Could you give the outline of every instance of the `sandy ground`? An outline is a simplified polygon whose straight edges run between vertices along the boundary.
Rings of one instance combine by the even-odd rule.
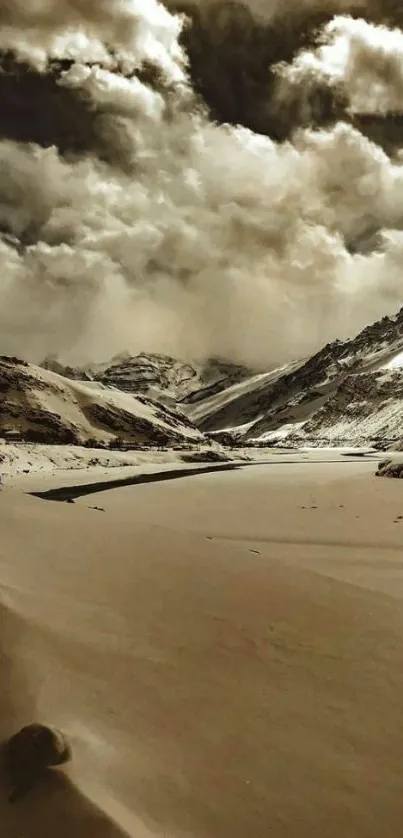
[[[27,443],[12,444],[0,441],[0,474],[4,483],[8,485],[21,485],[25,487],[32,481],[49,481],[49,485],[54,485],[54,480],[72,483],[81,479],[80,472],[86,472],[87,476],[98,478],[100,474],[108,475],[112,470],[126,468],[151,470],[165,466],[169,467],[182,462],[181,452],[170,449],[150,449],[125,451],[93,449],[77,446],[47,445]],[[201,445],[196,451],[204,450]]]
[[[48,777],[20,804],[7,804],[4,782],[0,789],[0,817],[6,838],[114,838],[119,836],[181,838],[267,838],[363,838],[400,835],[403,812],[403,653],[403,483],[373,477],[375,461],[339,459],[334,463],[301,454],[274,464],[101,492],[67,505],[27,496],[17,486],[0,491],[1,570],[0,645],[0,737],[35,719],[61,727],[71,738],[74,758],[66,775]]]

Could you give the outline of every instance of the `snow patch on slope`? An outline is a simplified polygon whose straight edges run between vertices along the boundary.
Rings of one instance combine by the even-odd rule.
[[[184,442],[195,443],[202,441],[203,436],[187,419],[141,395],[135,396],[98,384],[67,379],[51,371],[13,359],[2,357],[0,361],[0,433],[18,432],[22,438],[45,442],[81,444],[90,440],[107,443],[119,438],[129,443],[147,445],[160,445]]]

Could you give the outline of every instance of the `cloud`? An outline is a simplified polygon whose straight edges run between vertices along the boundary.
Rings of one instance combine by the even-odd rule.
[[[222,356],[263,368],[308,354],[329,340],[351,334],[378,316],[395,311],[402,301],[401,274],[403,267],[403,169],[399,153],[393,159],[352,124],[335,116],[324,129],[313,126],[293,131],[284,143],[239,125],[213,122],[190,89],[179,39],[181,21],[156,4],[131,3],[95,5],[74,3],[53,7],[37,19],[43,48],[65,32],[86,33],[108,57],[95,65],[87,61],[85,51],[67,64],[27,75],[51,86],[48,98],[42,99],[42,118],[53,125],[54,101],[71,94],[64,132],[70,133],[69,142],[58,148],[63,132],[55,133],[55,141],[16,141],[11,132],[0,144],[0,351],[40,360],[50,353],[71,364],[105,359],[118,352],[160,351],[187,358]],[[293,54],[282,72],[286,95],[308,54],[316,77],[325,78],[325,86],[335,83],[328,52],[341,32],[369,31],[361,22],[339,17],[327,28],[318,46],[310,32],[305,52]],[[131,71],[146,54],[165,75],[169,54],[178,69],[160,84]],[[86,103],[92,134],[74,146],[80,103]],[[347,58],[336,79],[350,98],[360,73],[350,74]],[[31,20],[25,4],[6,23],[16,31]],[[383,75],[386,93],[393,98],[396,81],[393,73]],[[130,11],[133,28],[124,42],[121,25]],[[116,17],[107,41],[103,27],[114,8]],[[389,57],[393,64],[397,40],[391,37]],[[238,52],[240,73],[246,60],[247,50]],[[157,39],[160,52],[148,46]],[[23,89],[26,67],[18,83]]]
[[[145,60],[156,61],[169,78],[177,80],[183,76],[183,65],[184,57],[178,41],[182,25],[182,19],[169,13],[157,0],[68,0],[15,0],[1,4],[0,11],[0,49],[13,49],[18,56],[42,71],[46,69],[48,58],[70,59],[84,61],[98,61],[110,65],[110,47],[119,56],[136,66]]]
[[[403,108],[403,32],[398,29],[390,29],[384,26],[377,26],[362,19],[353,19],[349,17],[336,17],[324,29],[321,36],[321,44],[315,49],[301,52],[290,65],[283,65],[281,69],[282,86],[279,93],[283,99],[287,96],[287,92],[297,88],[302,94],[313,87],[317,89],[325,84],[336,89],[343,91],[349,111],[353,114],[368,114],[385,115],[391,112],[401,112]]]

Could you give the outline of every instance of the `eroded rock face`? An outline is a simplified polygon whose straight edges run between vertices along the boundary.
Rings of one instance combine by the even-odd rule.
[[[14,802],[28,792],[34,784],[47,769],[65,764],[71,759],[71,749],[63,733],[56,729],[43,725],[34,723],[24,727],[17,733],[10,738],[5,747],[5,764],[12,791],[10,797],[10,801]]]

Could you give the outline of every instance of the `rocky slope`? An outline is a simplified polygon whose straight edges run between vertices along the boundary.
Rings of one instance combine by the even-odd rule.
[[[185,362],[163,354],[143,353],[133,357],[129,353],[119,356],[103,364],[81,368],[64,367],[56,360],[48,358],[43,363],[43,367],[73,380],[82,379],[97,381],[106,386],[118,389],[127,393],[141,393],[154,400],[160,401],[165,404],[186,409],[186,405],[203,401],[213,394],[218,393],[235,383],[250,377],[251,371],[245,367],[217,359],[213,359],[203,364]]]
[[[204,431],[240,442],[276,444],[287,440],[291,444],[361,444],[398,445],[401,434],[400,407],[403,360],[403,309],[394,317],[386,317],[365,329],[354,339],[331,343],[307,360],[296,362],[281,369],[257,376],[234,386],[188,410],[189,417]]]
[[[185,441],[201,440],[204,434],[231,445],[281,445],[346,446],[371,445],[382,449],[403,447],[403,309],[394,317],[386,317],[366,328],[353,339],[329,344],[309,359],[296,361],[278,369],[252,376],[245,368],[215,360],[204,365],[190,364],[162,355],[144,354],[117,358],[108,364],[84,371],[63,368],[55,362],[46,362],[47,371],[5,358],[0,361],[1,429],[11,428],[43,440],[78,443],[93,437],[99,441],[119,437],[137,444],[172,445]]]
[[[249,438],[259,438],[289,423],[289,442],[296,444],[306,443],[327,445],[374,444],[380,447],[397,446],[402,436],[403,404],[401,400],[403,393],[403,309],[394,317],[386,317],[363,330],[357,337],[343,342],[339,341],[326,347],[296,371],[295,375],[281,383],[291,385],[290,398],[281,410],[271,409],[251,427],[248,433]]]
[[[198,372],[194,366],[167,356],[143,353],[134,357],[128,355],[114,360],[104,368],[94,370],[94,380],[99,381],[106,386],[115,388],[127,393],[141,393],[168,404],[174,404],[178,401],[192,389],[200,387]]]
[[[341,382],[335,393],[322,408],[315,412],[310,420],[295,432],[290,434],[288,441],[295,445],[308,442],[314,445],[370,445],[383,449],[400,447],[403,439],[403,369],[394,370],[382,369],[375,372],[350,375]]]
[[[146,446],[193,444],[203,442],[203,436],[185,416],[181,416],[141,395],[134,396],[108,388],[97,382],[73,381],[53,372],[27,363],[18,359],[1,356],[0,361],[0,435],[10,439],[17,437],[24,440],[65,444],[115,444],[116,441]]]

